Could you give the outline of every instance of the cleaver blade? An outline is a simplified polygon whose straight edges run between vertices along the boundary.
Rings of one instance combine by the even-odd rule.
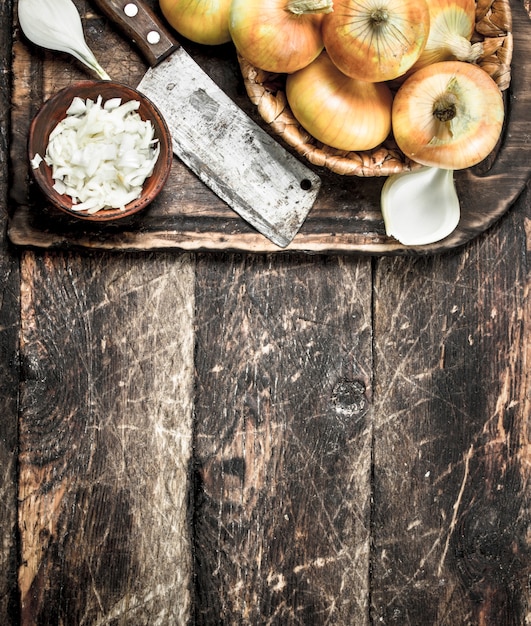
[[[279,247],[286,247],[296,235],[314,204],[321,185],[320,177],[290,153],[242,111],[200,67],[184,49],[148,6],[139,0],[93,0],[96,6],[133,41],[150,66],[137,88],[159,108],[171,131],[174,152],[200,179],[245,220]]]

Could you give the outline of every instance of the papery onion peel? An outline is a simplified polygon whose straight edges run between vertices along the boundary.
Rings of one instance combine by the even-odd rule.
[[[403,74],[416,62],[426,43],[429,32],[429,10],[426,0],[337,0],[334,4],[334,11],[323,17],[323,39],[325,48],[335,65],[346,74],[357,79],[373,82],[380,82],[394,79]]]

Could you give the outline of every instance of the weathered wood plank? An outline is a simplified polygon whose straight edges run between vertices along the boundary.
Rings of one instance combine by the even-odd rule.
[[[371,424],[369,406],[371,399],[371,262],[332,258],[265,258],[212,256],[199,259],[197,270],[196,315],[197,337],[196,360],[195,510],[196,624],[256,624],[362,626],[368,623]]]
[[[24,255],[24,358],[26,379],[22,385],[20,493],[21,503],[19,512],[22,558],[19,581],[24,624],[113,623],[142,624],[159,619],[164,623],[185,624],[189,613],[190,555],[186,516],[188,459],[190,455],[190,395],[192,350],[193,270],[188,257],[154,259],[150,257],[115,257],[39,256]],[[67,56],[54,55],[54,64],[44,64],[44,74],[27,48],[17,43],[15,63],[26,68],[24,81],[17,81],[15,119],[24,106],[35,106],[35,93],[48,94],[84,74]],[[15,156],[12,194],[16,202],[27,203],[26,168],[23,163],[25,119],[15,124],[12,150]],[[133,79],[138,68],[134,56],[111,32],[104,39],[112,53],[110,71]],[[88,14],[84,24],[89,34],[101,32],[101,21]],[[72,327],[60,321],[61,312]]]
[[[8,195],[9,175],[7,166],[9,153],[10,103],[11,24],[12,3],[8,0],[0,4],[0,88],[0,321],[0,466],[1,470],[0,485],[0,534],[1,538],[0,547],[0,623],[6,626],[18,625],[18,599],[16,581],[17,572],[16,509],[17,396],[18,376],[19,286],[18,258],[9,245],[6,235],[8,216]]]
[[[193,265],[187,256],[160,257],[48,255],[24,254],[22,266],[22,374],[20,404],[20,460],[19,519],[22,560],[19,577],[23,624],[178,624],[186,624],[190,609],[191,552],[187,502],[191,438],[193,332]]]
[[[466,248],[462,253],[424,260],[381,260],[377,265],[375,288],[375,400],[372,616],[374,624],[518,626],[528,623],[531,606],[529,584],[531,553],[528,529],[531,522],[530,371],[531,342],[530,337],[530,192],[525,193],[514,210],[498,227]]]

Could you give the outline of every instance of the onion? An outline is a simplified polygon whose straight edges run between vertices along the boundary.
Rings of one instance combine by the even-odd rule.
[[[334,6],[334,11],[323,18],[323,38],[325,47],[334,64],[343,72],[351,77],[366,81],[379,82],[391,80],[405,73],[417,60],[427,41],[429,30],[429,10],[426,0],[338,0]]]
[[[481,56],[483,49],[483,43],[479,42],[472,44],[470,40],[475,28],[475,17],[476,5],[474,0],[430,0],[429,4],[430,20],[430,30],[426,45],[419,58],[414,65],[411,72],[433,63],[448,60],[456,60],[474,62]]]
[[[291,73],[306,66],[316,58],[324,48],[321,33],[321,23],[324,14],[332,10],[332,0],[263,0],[259,2],[244,0],[232,0],[229,23],[232,39],[239,53],[253,65],[268,72],[277,73]]]
[[[298,121],[313,137],[329,146],[342,150],[351,151],[369,150],[377,146],[387,138],[391,128],[391,119],[392,97],[389,87],[384,83],[373,83],[350,78],[338,70],[324,51],[312,64],[288,76],[286,82],[286,96],[293,114]]]
[[[387,235],[392,236],[406,246],[426,245],[442,240],[454,231],[458,225],[460,217],[460,205],[452,170],[424,167],[416,170],[398,173],[387,178],[382,188],[381,197],[381,208]]]
[[[424,67],[413,74],[404,82],[395,95],[392,112],[393,135],[399,148],[411,159],[423,165],[455,170],[469,167],[482,161],[494,148],[500,136],[504,118],[504,107],[502,95],[494,80],[482,69],[476,65],[460,61],[444,61]]]
[[[95,102],[89,99],[74,98],[64,119],[57,124],[50,134],[44,161],[52,168],[54,188],[58,193],[70,196],[73,202],[72,210],[93,213],[107,207],[124,209],[128,203],[140,197],[144,181],[151,175],[159,154],[160,148],[150,121],[144,121],[136,111],[141,104],[134,99],[122,104],[119,98],[110,99],[102,106],[101,95]],[[38,167],[41,157],[37,154],[32,161],[32,167]]]
[[[102,79],[109,80],[109,76],[99,63],[86,43],[80,16],[76,6],[71,0],[18,0],[18,17],[21,28],[27,38],[36,45],[49,49],[71,54],[93,71]]]
[[[159,0],[159,5],[164,16],[172,27],[183,36],[196,43],[207,45],[217,45],[229,42],[231,38],[228,23],[231,0]]]

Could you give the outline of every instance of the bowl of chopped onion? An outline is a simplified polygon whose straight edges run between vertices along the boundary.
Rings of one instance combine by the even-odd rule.
[[[173,158],[171,138],[168,127],[161,113],[151,101],[138,91],[122,83],[91,80],[78,82],[59,91],[46,101],[32,121],[29,134],[28,149],[32,173],[40,189],[54,206],[72,216],[90,221],[107,221],[127,217],[142,210],[157,197],[167,181]]]

